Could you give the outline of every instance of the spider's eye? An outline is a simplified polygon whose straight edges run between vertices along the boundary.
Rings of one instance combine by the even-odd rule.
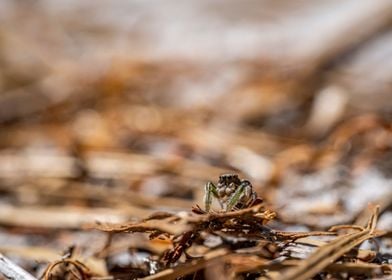
[[[228,174],[224,174],[220,176],[219,179],[222,180],[226,180],[230,179],[230,175]]]

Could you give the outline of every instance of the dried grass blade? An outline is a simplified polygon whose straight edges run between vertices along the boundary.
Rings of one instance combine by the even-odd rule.
[[[366,228],[362,231],[348,234],[337,238],[326,245],[321,247],[307,259],[300,262],[298,266],[288,270],[279,279],[286,280],[305,280],[311,278],[350,250],[364,241],[375,236],[373,234],[376,225],[378,214],[378,206],[374,210]]]
[[[195,272],[208,266],[213,264],[229,252],[225,249],[217,249],[207,254],[202,258],[191,261],[182,265],[177,266],[174,268],[167,269],[153,275],[141,279],[148,280],[159,280],[157,279],[164,280],[175,279],[178,277],[184,276]]]

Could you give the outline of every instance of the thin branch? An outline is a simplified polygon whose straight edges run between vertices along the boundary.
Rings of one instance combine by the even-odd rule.
[[[344,235],[335,239],[326,245],[321,247],[314,252],[308,259],[301,261],[299,265],[285,272],[280,279],[289,280],[304,280],[312,277],[339,258],[344,254],[367,239],[373,238],[375,234],[374,232],[378,214],[378,206],[374,210],[366,228],[362,231]]]
[[[12,262],[10,260],[0,253],[0,274],[2,274],[6,279],[19,280],[37,280],[37,279],[23,269]]]

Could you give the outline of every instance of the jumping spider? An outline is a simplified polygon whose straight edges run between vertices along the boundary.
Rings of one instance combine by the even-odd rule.
[[[209,212],[212,202],[213,196],[217,199],[221,207],[225,211],[229,211],[233,210],[242,209],[251,206],[257,199],[257,194],[253,190],[251,183],[247,180],[243,180],[239,179],[238,175],[234,174],[224,174],[218,177],[220,178],[216,187],[212,182],[207,182],[205,186],[205,195],[204,197],[205,211]]]

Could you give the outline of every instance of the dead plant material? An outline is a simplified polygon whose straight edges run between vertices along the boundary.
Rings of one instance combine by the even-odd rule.
[[[371,251],[360,250],[352,251],[364,241],[385,234],[375,229],[379,208],[375,207],[366,227],[351,225],[334,226],[330,231],[298,232],[287,232],[273,230],[265,225],[275,217],[275,213],[265,208],[265,204],[261,203],[252,207],[234,211],[206,212],[197,206],[192,209],[192,213],[185,212],[176,214],[159,212],[139,223],[123,225],[95,225],[96,229],[112,233],[128,233],[141,232],[148,233],[151,238],[159,238],[164,235],[171,240],[173,248],[163,252],[159,258],[157,271],[145,279],[172,279],[190,274],[194,274],[215,262],[217,257],[227,256],[220,259],[228,268],[225,273],[227,277],[252,273],[268,275],[277,279],[294,280],[301,280],[308,279],[321,272],[334,273],[342,272],[345,268],[350,271],[359,268],[354,274],[361,274],[377,273],[382,269],[386,274],[391,267],[385,265],[367,263],[373,261],[375,256]],[[296,244],[309,247],[313,253],[299,261],[292,257],[284,255],[283,249],[290,244]],[[355,230],[337,237],[328,243],[308,238],[312,236],[323,236],[331,238],[337,234],[336,230]],[[214,246],[212,251],[204,246],[212,235],[221,240],[220,245]],[[358,259],[357,264],[334,263],[343,256],[349,259]],[[272,272],[278,268],[284,269],[283,274]],[[202,256],[196,252],[204,248]],[[233,248],[241,246],[238,250]]]
[[[289,280],[305,280],[310,278],[320,272],[331,263],[333,263],[344,254],[364,241],[381,234],[375,230],[375,228],[378,216],[378,207],[375,207],[372,215],[365,229],[338,237],[326,245],[319,248],[306,260],[301,261],[299,265],[285,272],[280,279]]]
[[[83,280],[91,278],[88,272],[88,268],[84,264],[79,261],[67,258],[67,259],[60,260],[53,263],[48,267],[44,274],[43,279],[47,280],[64,279],[74,279]]]
[[[214,265],[222,257],[228,254],[228,251],[223,249],[219,249],[210,252],[203,257],[193,260],[182,265],[179,265],[174,268],[170,268],[162,271],[153,275],[143,278],[145,280],[159,280],[157,279],[163,280],[176,279],[176,278],[185,276],[195,272],[208,266]]]
[[[391,22],[392,0],[366,1],[207,1],[165,1],[164,5],[151,5],[150,1],[61,1],[0,1],[0,170],[0,251],[33,276],[41,275],[48,264],[44,277],[50,279],[126,280],[131,279],[230,279],[247,280],[260,278],[320,280],[386,278],[391,276],[392,174],[392,115],[391,104],[392,66],[390,62],[392,41]],[[380,206],[379,230],[374,229],[377,214],[365,209],[369,203]],[[75,243],[76,253],[59,258],[58,251]],[[233,173],[243,178],[215,181],[216,177]],[[7,275],[4,269],[19,269],[3,261],[1,273]],[[203,199],[203,184],[209,180],[204,189],[209,190]]]
[[[72,256],[73,255],[74,247],[71,247],[61,260],[56,261],[50,264],[46,269],[41,279],[48,280],[58,280],[62,279],[67,280],[86,280],[91,278],[92,274],[87,266]]]
[[[4,255],[0,254],[0,275],[2,275],[8,279],[23,280],[35,280],[37,279],[23,269],[12,262],[7,258]]]

